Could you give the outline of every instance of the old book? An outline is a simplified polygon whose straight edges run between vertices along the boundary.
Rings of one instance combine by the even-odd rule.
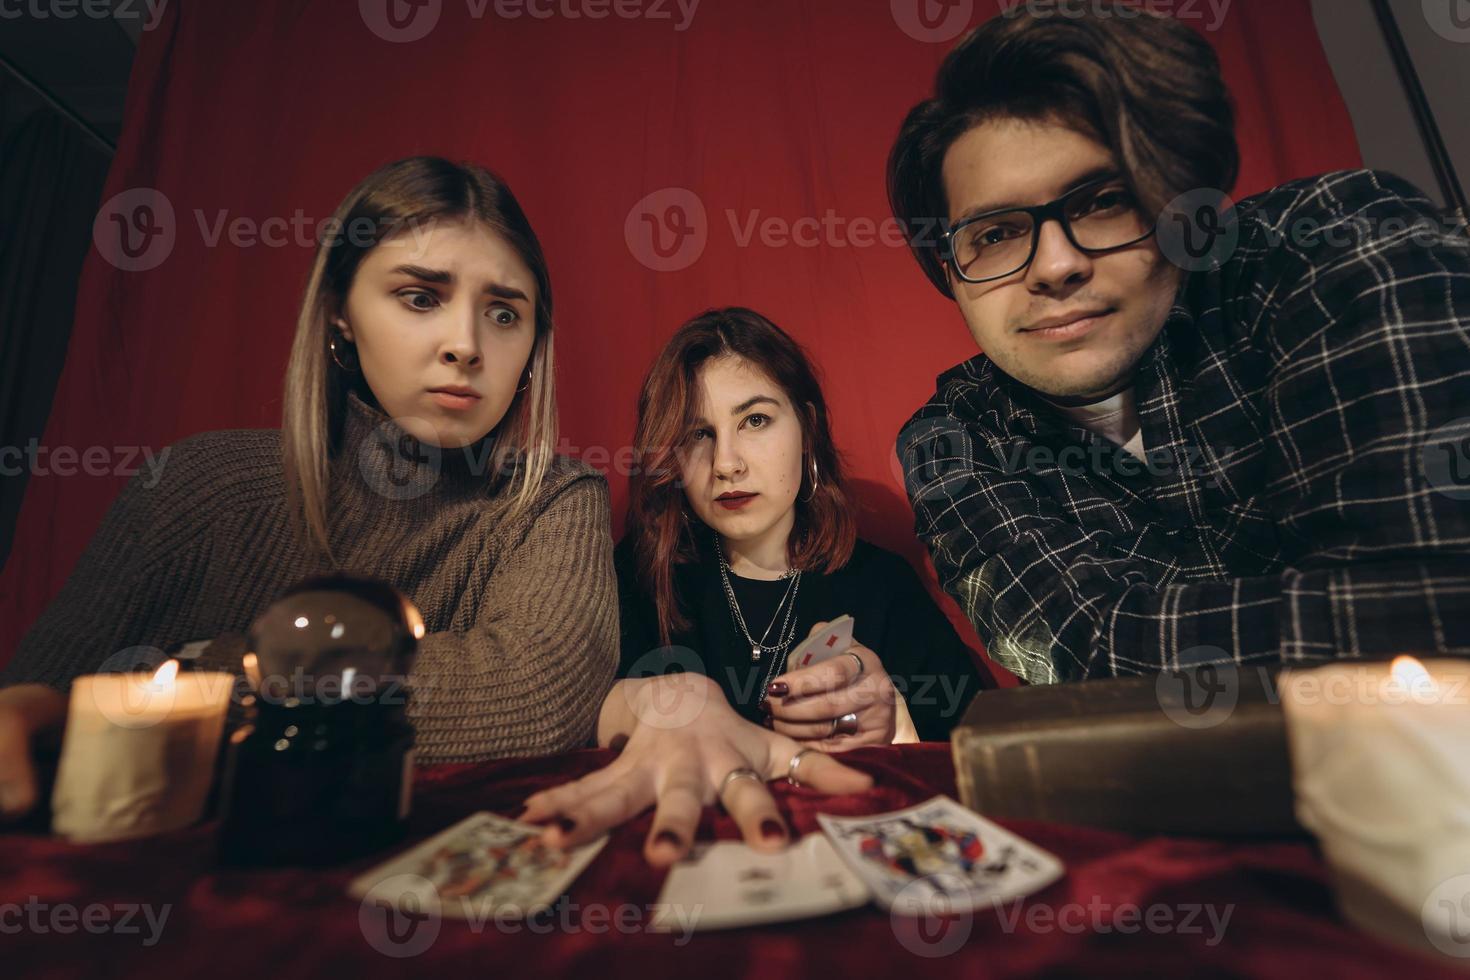
[[[1160,833],[1205,836],[1296,836],[1306,834],[1294,818],[1290,761],[1274,668],[1207,667],[1152,677],[1112,679],[981,692],[952,736],[958,788],[964,804],[989,817],[1075,823],[1142,834]]]

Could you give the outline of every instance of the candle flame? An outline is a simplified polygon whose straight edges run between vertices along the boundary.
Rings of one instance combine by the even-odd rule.
[[[1423,690],[1434,693],[1437,689],[1432,678],[1423,664],[1417,658],[1402,654],[1392,662],[1390,670],[1393,679],[1406,690]]]
[[[179,662],[175,659],[170,659],[160,666],[151,679],[151,683],[156,686],[166,686],[174,684],[179,668]]]

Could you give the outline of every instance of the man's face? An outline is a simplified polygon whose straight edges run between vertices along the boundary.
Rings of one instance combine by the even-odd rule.
[[[948,266],[950,282],[959,307],[977,344],[1003,372],[1045,395],[1058,399],[1099,400],[1129,386],[1136,363],[1161,331],[1183,274],[1162,256],[1153,237],[1115,251],[1091,255],[1074,247],[1056,221],[1048,221],[1042,228],[1036,254],[1030,266],[1005,278],[983,283],[966,283]],[[1058,123],[1001,119],[976,126],[956,140],[944,158],[942,172],[952,225],[964,216],[1010,207],[1044,205],[1104,173],[1117,173],[1117,163],[1106,148],[1088,136]]]

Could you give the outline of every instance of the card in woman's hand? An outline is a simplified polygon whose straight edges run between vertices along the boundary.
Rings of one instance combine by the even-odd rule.
[[[790,655],[788,662],[796,669],[814,665],[846,652],[852,643],[855,621],[851,615],[843,615],[828,623],[826,627],[810,636],[795,648]]]

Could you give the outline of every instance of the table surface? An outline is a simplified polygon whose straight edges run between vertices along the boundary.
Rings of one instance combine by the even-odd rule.
[[[549,915],[520,925],[429,919],[400,930],[344,892],[350,878],[476,810],[515,814],[527,794],[603,766],[612,753],[590,749],[550,758],[419,769],[409,839],[396,848],[331,869],[225,870],[213,866],[214,822],[139,842],[79,846],[22,829],[0,835],[0,974],[25,979],[82,976],[346,978],[409,973],[431,976],[533,976],[662,977],[854,978],[919,971],[928,976],[1306,976],[1329,970],[1333,976],[1465,977],[1463,972],[1380,943],[1344,924],[1333,908],[1323,862],[1310,842],[1247,843],[1128,835],[1066,825],[1007,821],[1006,826],[1059,856],[1068,867],[1065,878],[1025,902],[925,925],[869,907],[819,919],[735,931],[661,935],[646,929],[665,874],[643,864],[640,852],[652,813],[620,828]],[[887,811],[955,791],[948,744],[859,749],[846,757],[878,780],[871,792],[834,798],[774,783],[777,800],[798,833],[819,832],[815,813],[861,814]],[[706,809],[699,839],[736,838],[739,833],[724,812]]]

